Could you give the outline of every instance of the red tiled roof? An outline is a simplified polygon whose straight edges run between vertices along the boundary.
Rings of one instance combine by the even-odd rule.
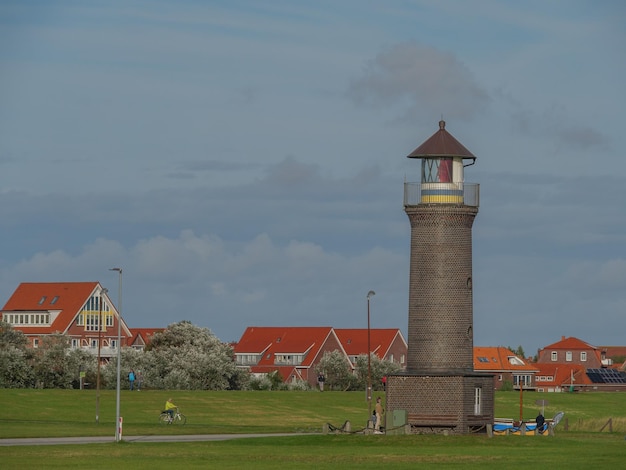
[[[474,347],[473,352],[474,356],[473,360],[474,364],[474,370],[481,371],[537,371],[538,368],[530,364],[524,359],[519,357],[507,348],[503,347]],[[511,356],[516,359],[511,361]],[[521,361],[521,364],[516,362]]]
[[[95,291],[101,287],[98,282],[58,282],[56,283],[21,283],[9,299],[2,310],[2,312],[26,311],[31,312],[59,312],[49,327],[38,326],[28,327],[27,334],[48,334],[56,332],[65,332],[84,304]]]
[[[234,349],[235,354],[264,354],[257,365],[261,366],[265,365],[269,366],[274,364],[274,358],[276,354],[294,355],[308,353],[301,366],[309,366],[332,331],[332,327],[247,327]]]
[[[366,354],[367,349],[367,329],[339,329],[335,328],[334,330],[347,355],[354,356],[362,354]],[[394,341],[398,335],[406,346],[406,342],[398,329],[370,329],[370,346],[372,352],[383,360]]]
[[[607,358],[616,357],[626,357],[626,346],[599,346],[598,348],[602,351],[606,351],[606,356]]]
[[[581,349],[586,350],[591,349],[596,350],[597,348],[577,338],[573,337],[563,337],[560,341],[544,347],[540,350],[547,350],[545,349],[556,350],[558,349],[575,350]]]
[[[135,344],[140,337],[144,344],[150,343],[150,339],[155,333],[159,332],[163,332],[166,328],[130,328],[129,330],[131,334],[127,341],[128,346]]]
[[[553,377],[553,381],[536,380],[536,387],[555,386],[563,387],[568,386],[572,383],[577,384],[591,384],[592,382],[588,377],[584,366],[573,364],[568,364],[536,363],[535,365],[538,370],[536,377],[545,377],[549,376]]]

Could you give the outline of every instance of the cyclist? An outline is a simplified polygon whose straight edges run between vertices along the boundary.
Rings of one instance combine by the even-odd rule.
[[[178,408],[174,403],[173,404],[172,398],[168,398],[168,399],[165,404],[165,412],[169,413],[170,420],[171,422],[174,416],[174,410]]]

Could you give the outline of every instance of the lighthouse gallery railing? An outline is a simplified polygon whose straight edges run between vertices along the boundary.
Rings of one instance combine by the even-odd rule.
[[[425,204],[448,204],[463,205],[477,207],[479,206],[479,184],[473,183],[424,183],[404,182],[404,207]]]

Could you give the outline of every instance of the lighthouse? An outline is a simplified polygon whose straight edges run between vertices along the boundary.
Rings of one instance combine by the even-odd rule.
[[[486,430],[488,425],[493,423],[494,405],[494,375],[473,372],[473,289],[472,266],[472,227],[479,208],[479,184],[465,182],[465,169],[476,163],[476,157],[447,131],[445,121],[441,120],[437,131],[407,156],[422,164],[417,167],[420,177],[419,182],[404,182],[404,208],[411,226],[410,249],[407,370],[387,378],[387,429],[403,428],[412,433],[450,433],[461,434]]]

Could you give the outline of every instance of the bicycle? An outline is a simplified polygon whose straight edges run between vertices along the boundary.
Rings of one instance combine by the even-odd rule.
[[[162,424],[171,424],[184,425],[186,422],[186,416],[180,412],[178,408],[173,411],[173,415],[171,415],[166,411],[162,411],[159,417],[159,422]]]

